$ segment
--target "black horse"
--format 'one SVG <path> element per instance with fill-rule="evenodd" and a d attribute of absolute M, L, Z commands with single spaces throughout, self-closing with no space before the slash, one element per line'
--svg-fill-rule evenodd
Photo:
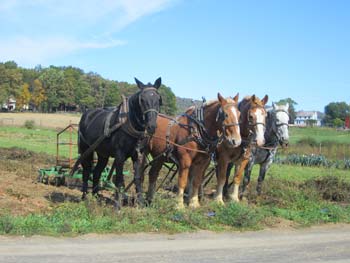
<path fill-rule="evenodd" d="M 161 97 L 157 91 L 161 85 L 161 78 L 158 78 L 153 85 L 149 83 L 146 85 L 135 78 L 137 85 L 140 90 L 128 98 L 113 110 L 99 109 L 89 110 L 82 115 L 79 125 L 79 131 L 78 146 L 81 157 L 84 156 L 80 161 L 83 168 L 83 181 L 82 190 L 84 199 L 88 191 L 88 180 L 92 170 L 93 153 L 92 148 L 97 154 L 98 160 L 96 165 L 93 170 L 93 185 L 92 194 L 97 195 L 99 190 L 98 186 L 101 173 L 106 166 L 108 162 L 109 157 L 115 157 L 114 164 L 116 167 L 116 175 L 114 178 L 114 183 L 117 187 L 116 196 L 118 200 L 118 192 L 124 187 L 123 168 L 124 163 L 127 158 L 131 157 L 134 165 L 134 180 L 138 197 L 138 201 L 142 203 L 141 172 L 141 167 L 144 156 L 143 151 L 144 143 L 148 136 L 154 134 L 156 127 L 156 121 L 161 103 Z"/>

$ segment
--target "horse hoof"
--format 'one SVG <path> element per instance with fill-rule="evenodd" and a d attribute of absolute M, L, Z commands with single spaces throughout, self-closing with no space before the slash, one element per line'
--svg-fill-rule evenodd
<path fill-rule="evenodd" d="M 81 199 L 81 200 L 85 201 L 83 200 L 86 200 L 87 192 L 83 192 Z"/>
<path fill-rule="evenodd" d="M 214 201 L 219 205 L 225 205 L 225 204 L 222 198 L 216 198 Z"/>
<path fill-rule="evenodd" d="M 116 212 L 119 212 L 121 209 L 120 203 L 118 201 L 114 201 L 114 202 L 113 206 Z"/>
<path fill-rule="evenodd" d="M 241 202 L 240 201 L 239 197 L 237 196 L 230 196 L 229 200 L 230 198 L 230 201 L 237 203 Z"/>
<path fill-rule="evenodd" d="M 176 206 L 176 210 L 184 210 L 185 208 L 184 204 L 182 203 L 178 203 Z"/>
<path fill-rule="evenodd" d="M 189 205 L 190 208 L 195 209 L 199 208 L 200 206 L 201 205 L 197 202 L 191 202 Z"/>

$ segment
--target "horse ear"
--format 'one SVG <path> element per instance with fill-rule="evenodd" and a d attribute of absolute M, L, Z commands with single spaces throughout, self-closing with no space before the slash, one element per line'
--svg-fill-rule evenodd
<path fill-rule="evenodd" d="M 272 106 L 275 111 L 276 109 L 276 105 L 273 101 L 272 103 Z"/>
<path fill-rule="evenodd" d="M 251 101 L 254 102 L 256 101 L 256 98 L 255 94 L 251 96 Z"/>
<path fill-rule="evenodd" d="M 159 77 L 155 82 L 153 86 L 154 87 L 157 89 L 161 86 L 161 77 Z"/>
<path fill-rule="evenodd" d="M 237 93 L 234 97 L 233 99 L 235 102 L 236 104 L 238 102 L 239 98 L 239 93 Z"/>
<path fill-rule="evenodd" d="M 265 106 L 268 101 L 268 95 L 265 95 L 262 101 Z"/>
<path fill-rule="evenodd" d="M 225 102 L 224 96 L 223 98 L 222 95 L 218 92 L 217 96 L 219 101 L 221 104 Z"/>
<path fill-rule="evenodd" d="M 289 104 L 288 101 L 286 105 L 285 105 L 288 111 L 289 107 Z"/>
<path fill-rule="evenodd" d="M 136 78 L 134 78 L 137 85 L 139 89 L 143 89 L 144 85 L 144 84 L 135 77 Z"/>

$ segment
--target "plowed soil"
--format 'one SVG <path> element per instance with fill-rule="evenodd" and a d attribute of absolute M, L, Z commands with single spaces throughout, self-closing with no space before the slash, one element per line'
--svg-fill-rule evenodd
<path fill-rule="evenodd" d="M 8 149 L 0 148 L 0 213 L 4 213 L 16 215 L 23 215 L 35 212 L 47 211 L 57 204 L 67 200 L 72 201 L 79 201 L 81 196 L 80 190 L 74 189 L 70 189 L 66 187 L 59 187 L 37 183 L 38 168 L 50 167 L 55 165 L 55 158 L 44 154 L 40 154 L 25 150 L 16 148 L 12 148 Z"/>

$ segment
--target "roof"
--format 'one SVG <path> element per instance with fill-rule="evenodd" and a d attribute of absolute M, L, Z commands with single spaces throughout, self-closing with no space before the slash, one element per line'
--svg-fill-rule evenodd
<path fill-rule="evenodd" d="M 324 113 L 317 111 L 300 111 L 296 112 L 296 117 L 306 117 L 311 116 L 315 114 L 316 114 L 318 119 L 320 119 L 324 117 Z"/>

